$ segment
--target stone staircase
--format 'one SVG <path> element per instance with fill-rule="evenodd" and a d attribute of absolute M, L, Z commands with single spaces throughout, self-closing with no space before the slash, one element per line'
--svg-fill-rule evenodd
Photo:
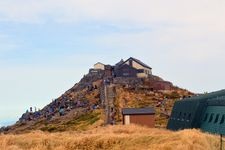
<path fill-rule="evenodd" d="M 100 97 L 102 106 L 105 110 L 105 124 L 114 124 L 113 114 L 115 110 L 114 108 L 115 92 L 115 86 L 112 84 L 104 84 L 100 90 Z"/>

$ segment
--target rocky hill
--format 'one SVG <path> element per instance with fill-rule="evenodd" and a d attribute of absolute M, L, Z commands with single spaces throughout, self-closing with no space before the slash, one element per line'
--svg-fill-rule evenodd
<path fill-rule="evenodd" d="M 121 124 L 122 120 L 121 109 L 128 107 L 142 108 L 143 107 L 154 107 L 156 111 L 156 127 L 162 128 L 166 126 L 169 117 L 174 103 L 177 100 L 183 97 L 193 95 L 193 93 L 175 86 L 171 82 L 165 81 L 159 77 L 152 74 L 151 72 L 151 68 L 135 58 L 130 58 L 126 61 L 121 61 L 115 65 L 106 65 L 97 63 L 94 68 L 90 69 L 88 74 L 84 76 L 81 80 L 70 89 L 42 109 L 40 110 L 31 110 L 24 113 L 16 124 L 8 127 L 1 128 L 1 132 L 8 133 L 17 133 L 28 132 L 32 130 L 39 130 L 52 132 L 73 130 L 85 130 L 94 128 L 108 124 Z M 115 113 L 113 117 L 109 117 L 111 112 Z M 125 63 L 129 61 L 129 64 Z"/>

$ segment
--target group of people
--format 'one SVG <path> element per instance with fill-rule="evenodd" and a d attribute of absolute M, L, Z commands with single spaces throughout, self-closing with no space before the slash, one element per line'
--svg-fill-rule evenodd
<path fill-rule="evenodd" d="M 30 107 L 30 110 L 28 110 L 24 113 L 20 119 L 21 122 L 26 121 L 30 121 L 36 119 L 38 119 L 41 115 L 40 108 L 37 112 L 36 106 L 34 112 L 32 107 Z"/>
<path fill-rule="evenodd" d="M 75 108 L 79 108 L 81 107 L 85 108 L 89 106 L 89 101 L 87 100 L 72 100 L 66 97 L 67 96 L 62 96 L 61 98 L 53 100 L 52 103 L 51 103 L 41 110 L 39 109 L 38 111 L 35 106 L 33 111 L 33 109 L 31 106 L 29 111 L 28 109 L 25 113 L 24 113 L 20 119 L 20 122 L 30 121 L 35 120 L 37 120 L 41 118 L 46 118 L 47 120 L 51 120 L 54 115 L 55 117 L 58 113 L 59 116 L 63 116 L 68 112 Z M 95 109 L 99 106 L 92 106 L 94 110 Z"/>

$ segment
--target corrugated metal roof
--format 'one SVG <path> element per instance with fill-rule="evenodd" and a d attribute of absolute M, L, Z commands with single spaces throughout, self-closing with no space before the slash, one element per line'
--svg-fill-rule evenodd
<path fill-rule="evenodd" d="M 155 112 L 154 108 L 148 107 L 150 108 L 123 108 L 122 110 L 122 114 L 125 115 L 140 114 L 155 114 Z"/>

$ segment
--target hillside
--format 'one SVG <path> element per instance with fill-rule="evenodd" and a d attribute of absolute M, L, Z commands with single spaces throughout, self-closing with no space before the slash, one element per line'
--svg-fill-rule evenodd
<path fill-rule="evenodd" d="M 112 121 L 107 116 L 109 112 L 109 108 L 115 112 L 115 117 L 113 118 L 113 122 L 118 125 L 121 124 L 122 120 L 121 109 L 128 107 L 140 108 L 145 107 L 153 107 L 156 112 L 156 127 L 164 128 L 166 125 L 172 109 L 174 102 L 185 96 L 193 95 L 191 92 L 174 86 L 171 82 L 165 81 L 160 77 L 153 75 L 149 67 L 135 58 L 134 61 L 138 62 L 144 66 L 147 66 L 148 71 L 142 72 L 145 69 L 136 69 L 126 64 L 122 65 L 120 62 L 114 66 L 104 65 L 104 69 L 94 68 L 90 69 L 88 74 L 84 76 L 81 80 L 70 89 L 49 104 L 41 110 L 31 110 L 24 113 L 18 122 L 14 125 L 5 128 L 1 128 L 1 131 L 5 133 L 19 133 L 28 132 L 32 130 L 39 130 L 52 132 L 73 130 L 86 130 L 111 123 Z M 130 76 L 126 75 L 131 72 Z M 137 76 L 141 74 L 141 78 Z M 127 60 L 133 59 L 131 58 Z"/>
<path fill-rule="evenodd" d="M 123 149 L 132 150 L 136 149 L 143 150 L 149 149 L 154 150 L 161 150 L 159 149 L 168 150 L 219 150 L 219 137 L 201 132 L 197 130 L 185 130 L 177 132 L 173 132 L 162 129 L 151 129 L 143 127 L 137 126 L 132 125 L 125 128 L 122 126 L 114 126 L 102 127 L 92 130 L 80 132 L 49 133 L 38 131 L 33 132 L 24 134 L 14 135 L 0 135 L 0 149 L 5 150 L 68 150 L 81 149 L 85 150 L 100 149 L 108 150 L 113 149 Z"/>

